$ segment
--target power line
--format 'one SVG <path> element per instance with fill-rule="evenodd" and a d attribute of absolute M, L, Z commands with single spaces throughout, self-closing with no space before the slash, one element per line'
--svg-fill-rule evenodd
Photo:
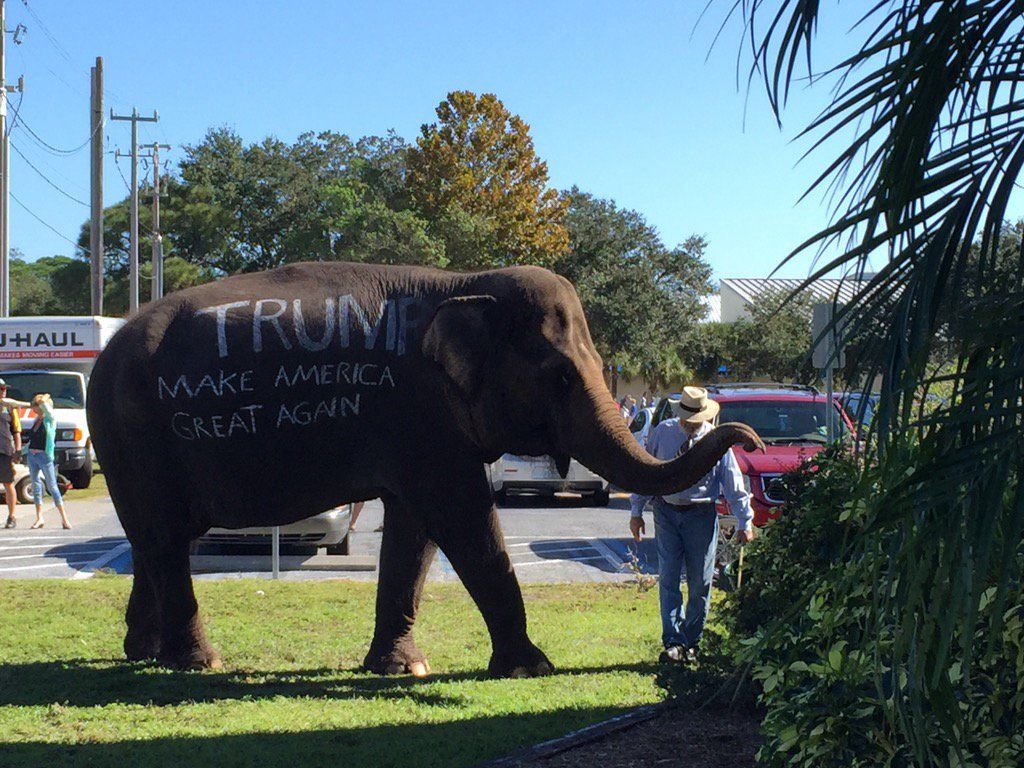
<path fill-rule="evenodd" d="M 85 207 L 89 207 L 89 204 L 75 197 L 66 191 L 46 176 L 39 168 L 35 166 L 21 150 L 12 141 L 10 146 L 38 175 L 52 187 L 67 198 Z"/>
<path fill-rule="evenodd" d="M 79 145 L 71 149 L 66 149 L 54 146 L 46 141 L 30 127 L 24 119 L 19 117 L 16 112 L 14 119 L 16 123 L 20 118 L 20 123 L 35 140 L 39 144 L 44 148 L 57 155 L 71 155 L 80 151 L 89 145 L 97 130 L 101 129 L 102 123 Z M 21 102 L 19 101 L 18 109 L 20 110 Z M 12 128 L 14 123 L 12 121 Z"/>
<path fill-rule="evenodd" d="M 43 219 L 20 200 L 13 192 L 9 192 L 9 196 L 24 210 L 41 224 L 58 236 L 71 244 L 77 248 L 81 249 L 83 253 L 88 254 L 90 250 L 82 246 L 62 233 L 52 225 Z"/>
<path fill-rule="evenodd" d="M 42 30 L 44 34 L 53 46 L 64 59 L 71 63 L 71 57 L 67 51 L 50 31 L 46 25 L 40 17 L 29 4 L 28 0 L 22 0 L 23 5 Z"/>

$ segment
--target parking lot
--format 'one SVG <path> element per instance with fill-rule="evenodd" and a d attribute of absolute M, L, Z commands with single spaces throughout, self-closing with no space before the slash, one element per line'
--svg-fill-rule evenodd
<path fill-rule="evenodd" d="M 649 573 L 656 569 L 656 556 L 652 541 L 646 541 L 638 548 L 627 536 L 628 503 L 624 495 L 614 495 L 608 507 L 589 507 L 576 496 L 548 498 L 525 496 L 511 498 L 500 510 L 508 551 L 521 581 L 529 582 L 620 581 L 636 578 L 637 571 Z M 38 530 L 29 530 L 34 516 L 31 505 L 18 506 L 18 528 L 0 531 L 0 578 L 42 578 L 73 579 L 90 578 L 98 569 L 118 573 L 131 573 L 131 550 L 108 497 L 75 500 L 73 491 L 67 498 L 69 515 L 75 528 L 69 531 L 61 530 L 55 509 L 43 513 L 48 526 Z M 377 500 L 367 503 L 350 540 L 352 556 L 377 558 L 382 535 L 374 530 L 383 520 L 383 505 Z M 297 570 L 281 572 L 281 579 L 292 580 L 343 578 L 375 580 L 376 571 Z M 230 558 L 223 558 L 224 570 L 217 570 L 215 559 L 212 572 L 196 575 L 201 579 L 269 577 L 270 559 L 267 555 L 264 571 L 240 571 L 229 566 Z M 449 561 L 439 552 L 428 577 L 434 581 L 454 581 L 458 579 Z"/>

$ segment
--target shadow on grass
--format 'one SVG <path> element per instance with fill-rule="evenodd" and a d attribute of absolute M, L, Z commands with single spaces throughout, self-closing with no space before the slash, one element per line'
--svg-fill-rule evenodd
<path fill-rule="evenodd" d="M 425 681 L 409 677 L 382 677 L 356 669 L 322 668 L 278 671 L 242 670 L 197 673 L 168 670 L 155 666 L 112 659 L 73 659 L 61 661 L 7 664 L 0 667 L 0 706 L 29 706 L 58 704 L 72 706 L 102 706 L 110 704 L 142 704 L 159 706 L 243 699 L 253 700 L 277 697 L 344 700 L 397 699 L 416 704 L 452 706 L 462 703 L 458 697 L 444 696 L 428 688 L 427 683 L 490 679 L 484 670 L 449 674 L 434 674 Z M 620 671 L 654 674 L 655 665 L 639 663 L 604 667 L 558 669 L 556 675 L 569 676 L 577 674 Z"/>
<path fill-rule="evenodd" d="M 473 765 L 627 711 L 616 707 L 564 708 L 550 712 L 455 719 L 444 723 L 416 723 L 287 732 L 266 732 L 210 736 L 170 737 L 75 744 L 27 743 L 7 743 L 0 752 L 0 766 L 88 766 L 92 768 L 152 766 L 261 766 L 332 765 L 344 760 L 343 765 L 406 768 L 460 767 Z M 282 731 L 289 726 L 281 723 Z"/>

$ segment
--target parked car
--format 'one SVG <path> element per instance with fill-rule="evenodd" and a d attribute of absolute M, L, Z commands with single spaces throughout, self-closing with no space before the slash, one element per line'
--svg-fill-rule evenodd
<path fill-rule="evenodd" d="M 591 471 L 574 459 L 570 461 L 569 469 L 566 477 L 562 478 L 552 458 L 548 456 L 535 457 L 506 454 L 501 459 L 502 464 L 501 471 L 502 483 L 496 494 L 499 501 L 511 493 L 536 493 L 552 495 L 557 492 L 576 492 L 588 497 L 593 504 L 603 506 L 609 502 L 609 485 L 607 481 Z"/>
<path fill-rule="evenodd" d="M 812 387 L 775 384 L 733 384 L 709 388 L 709 393 L 721 406 L 718 423 L 743 422 L 756 430 L 766 445 L 766 453 L 733 450 L 751 494 L 755 525 L 759 526 L 778 516 L 778 508 L 784 501 L 783 475 L 824 449 L 828 442 L 826 418 L 831 408 L 840 441 L 852 441 L 857 431 L 837 398 L 829 402 L 827 396 Z M 719 511 L 725 511 L 723 502 Z"/>
<path fill-rule="evenodd" d="M 639 410 L 630 423 L 629 428 L 636 438 L 641 446 L 645 446 L 653 424 L 654 409 L 653 405 Z"/>
<path fill-rule="evenodd" d="M 345 505 L 281 527 L 280 532 L 281 554 L 314 554 L 317 548 L 325 548 L 328 554 L 344 555 L 349 553 L 349 531 L 351 523 L 350 505 Z M 238 529 L 212 528 L 196 542 L 195 549 L 202 551 L 210 549 L 255 553 L 271 553 L 272 527 L 247 527 Z"/>
<path fill-rule="evenodd" d="M 33 493 L 27 466 L 23 463 L 14 463 L 14 483 L 16 496 L 19 503 L 30 504 L 34 503 Z M 57 481 L 58 487 L 62 495 L 72 488 L 70 481 L 58 472 Z M 0 499 L 4 499 L 7 495 L 4 486 L 0 484 Z M 44 494 L 48 493 L 44 483 Z"/>
<path fill-rule="evenodd" d="M 875 394 L 868 394 L 858 391 L 844 393 L 838 396 L 851 421 L 861 427 L 869 426 L 879 401 L 879 396 Z"/>
<path fill-rule="evenodd" d="M 769 383 L 738 383 L 708 386 L 709 395 L 722 406 L 716 423 L 742 422 L 754 428 L 766 443 L 766 453 L 749 453 L 737 448 L 732 449 L 744 476 L 744 482 L 751 494 L 755 525 L 761 526 L 778 515 L 777 508 L 783 503 L 784 495 L 781 477 L 823 449 L 827 443 L 826 413 L 829 406 L 827 396 L 810 386 Z M 834 398 L 831 404 L 840 440 L 851 440 L 856 433 L 854 425 L 838 398 Z M 651 420 L 652 427 L 673 416 L 669 404 L 669 398 L 678 398 L 678 394 L 671 394 L 660 399 L 655 405 Z M 720 513 L 727 514 L 727 507 L 723 500 L 719 505 Z"/>

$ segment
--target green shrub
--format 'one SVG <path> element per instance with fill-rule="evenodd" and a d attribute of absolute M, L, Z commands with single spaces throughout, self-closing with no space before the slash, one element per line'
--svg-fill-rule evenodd
<path fill-rule="evenodd" d="M 766 714 L 763 727 L 765 743 L 758 757 L 763 766 L 801 768 L 884 766 L 916 766 L 913 747 L 901 735 L 909 729 L 895 727 L 901 718 L 914 718 L 928 738 L 921 750 L 931 756 L 927 765 L 998 768 L 1024 765 L 1024 589 L 1013 583 L 997 621 L 996 583 L 988 585 L 972 638 L 954 637 L 953 649 L 943 668 L 954 686 L 954 701 L 930 701 L 927 711 L 909 711 L 908 676 L 892 664 L 896 617 L 884 615 L 878 599 L 881 590 L 896 590 L 899 584 L 882 582 L 879 577 L 888 551 L 886 536 L 873 538 L 874 546 L 852 546 L 878 478 L 875 470 L 862 471 L 853 457 L 834 451 L 819 455 L 812 466 L 786 478 L 791 495 L 779 518 L 750 549 L 743 589 L 728 598 L 723 615 L 735 642 L 745 643 Z M 966 639 L 974 642 L 974 665 L 969 671 L 962 667 Z M 939 723 L 952 721 L 955 728 L 941 728 Z M 1019 558 L 1024 567 L 1024 547 Z"/>

